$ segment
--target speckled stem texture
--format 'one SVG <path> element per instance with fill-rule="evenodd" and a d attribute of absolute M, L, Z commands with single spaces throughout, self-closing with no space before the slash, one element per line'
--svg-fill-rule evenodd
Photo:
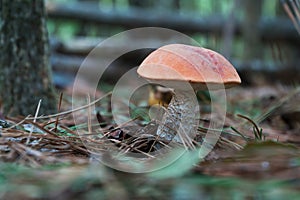
<path fill-rule="evenodd" d="M 176 91 L 169 105 L 167 110 L 164 115 L 160 124 L 157 131 L 157 135 L 169 141 L 173 140 L 174 141 L 179 143 L 183 143 L 187 146 L 191 146 L 192 144 L 191 142 L 194 137 L 196 133 L 198 123 L 197 117 L 199 113 L 199 107 L 197 102 L 195 98 L 195 94 L 191 92 L 183 91 Z"/>

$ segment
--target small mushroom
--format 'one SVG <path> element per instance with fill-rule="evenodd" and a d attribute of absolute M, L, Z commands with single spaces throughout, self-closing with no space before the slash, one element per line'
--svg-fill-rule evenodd
<path fill-rule="evenodd" d="M 162 123 L 158 126 L 157 135 L 169 141 L 173 140 L 174 141 L 185 144 L 185 146 L 193 146 L 191 135 L 196 135 L 197 127 L 191 126 L 191 124 L 197 124 L 195 117 L 198 111 L 198 102 L 192 102 L 191 97 L 195 95 L 195 91 L 202 90 L 212 90 L 232 87 L 241 83 L 240 77 L 231 63 L 218 53 L 209 49 L 193 46 L 181 44 L 170 44 L 159 48 L 146 57 L 137 70 L 137 72 L 140 76 L 153 82 L 158 82 L 158 83 L 174 89 L 174 94 L 166 111 L 163 116 L 161 121 Z"/>
<path fill-rule="evenodd" d="M 167 107 L 171 100 L 173 95 L 173 89 L 164 87 L 157 85 L 151 85 L 149 93 L 148 103 L 150 106 L 157 105 L 157 104 L 162 106 Z"/>

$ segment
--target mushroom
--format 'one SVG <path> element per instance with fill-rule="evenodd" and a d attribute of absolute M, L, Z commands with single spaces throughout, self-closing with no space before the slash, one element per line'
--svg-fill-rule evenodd
<path fill-rule="evenodd" d="M 191 136 L 196 134 L 197 128 L 192 124 L 197 124 L 195 117 L 199 113 L 198 102 L 191 100 L 191 97 L 195 96 L 195 92 L 199 90 L 212 90 L 228 88 L 240 84 L 241 80 L 237 72 L 230 62 L 217 52 L 205 48 L 181 44 L 171 44 L 160 47 L 149 55 L 148 55 L 138 68 L 137 73 L 142 77 L 152 82 L 157 82 L 160 84 L 174 89 L 174 93 L 167 109 L 162 118 L 157 130 L 157 135 L 169 141 L 173 141 L 184 144 L 186 146 L 192 147 L 193 145 Z"/>
<path fill-rule="evenodd" d="M 151 107 L 153 105 L 157 105 L 157 104 L 162 106 L 167 107 L 169 104 L 172 98 L 173 94 L 173 89 L 164 87 L 157 85 L 151 85 L 149 93 L 149 95 L 148 103 Z"/>

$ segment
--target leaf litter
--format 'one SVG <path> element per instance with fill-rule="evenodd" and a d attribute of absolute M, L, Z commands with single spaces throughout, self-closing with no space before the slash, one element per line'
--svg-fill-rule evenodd
<path fill-rule="evenodd" d="M 239 177 L 249 179 L 262 179 L 277 178 L 281 180 L 297 180 L 300 170 L 300 152 L 299 148 L 300 142 L 300 122 L 298 118 L 300 94 L 299 88 L 280 88 L 268 88 L 239 88 L 228 93 L 228 111 L 224 126 L 219 140 L 211 153 L 201 162 L 188 169 L 194 174 L 198 174 L 219 177 Z M 75 169 L 81 166 L 89 166 L 91 162 L 91 156 L 93 152 L 108 151 L 113 145 L 120 153 L 133 152 L 138 152 L 148 159 L 156 159 L 149 153 L 162 147 L 169 147 L 169 143 L 155 136 L 155 121 L 153 127 L 149 129 L 141 129 L 145 123 L 144 112 L 135 112 L 135 118 L 129 120 L 120 126 L 115 125 L 109 112 L 111 108 L 103 107 L 108 94 L 88 104 L 72 110 L 70 104 L 60 102 L 60 113 L 48 116 L 6 118 L 2 123 L 0 142 L 0 160 L 6 163 L 13 163 L 36 168 L 54 165 L 62 165 L 71 166 Z M 208 130 L 206 113 L 203 113 L 195 144 L 199 143 Z M 95 113 L 85 111 L 92 103 L 99 111 Z M 81 119 L 80 124 L 75 125 L 73 117 L 74 112 Z M 95 115 L 96 121 L 86 122 L 88 115 Z M 292 115 L 291 123 L 286 121 L 284 115 Z M 87 149 L 85 142 L 92 144 Z M 174 172 L 173 176 L 183 176 L 179 174 Z M 168 176 L 172 177 L 172 169 Z M 143 113 L 140 117 L 137 113 Z"/>

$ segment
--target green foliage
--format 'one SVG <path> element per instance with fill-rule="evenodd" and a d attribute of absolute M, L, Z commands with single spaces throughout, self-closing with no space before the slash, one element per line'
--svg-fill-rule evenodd
<path fill-rule="evenodd" d="M 274 0 L 267 0 L 263 1 L 263 8 L 262 6 L 263 11 L 262 11 L 264 16 L 268 17 L 272 17 L 276 16 L 276 1 Z"/>
<path fill-rule="evenodd" d="M 188 151 L 181 149 L 174 149 L 167 157 L 166 155 L 165 162 L 168 163 L 168 162 L 172 163 L 167 166 L 156 171 L 150 173 L 149 176 L 150 177 L 158 179 L 174 178 L 183 176 L 184 175 L 190 171 L 194 166 L 194 164 L 198 163 L 200 159 L 199 156 L 199 152 L 196 150 L 192 151 Z"/>
<path fill-rule="evenodd" d="M 72 39 L 80 29 L 80 24 L 76 22 L 69 20 L 48 20 L 47 24 L 48 30 L 51 35 L 56 35 L 56 36 L 64 41 Z"/>
<path fill-rule="evenodd" d="M 265 141 L 266 139 L 265 135 L 263 133 L 263 129 L 258 126 L 256 122 L 255 122 L 251 119 L 248 117 L 244 115 L 238 114 L 237 116 L 247 120 L 249 122 L 253 125 L 252 130 L 253 130 L 253 134 L 256 141 Z M 230 127 L 233 131 L 239 135 L 246 141 L 250 141 L 246 136 L 235 128 L 234 127 Z"/>
<path fill-rule="evenodd" d="M 148 113 L 148 109 L 140 107 L 135 106 L 134 104 L 130 103 L 129 105 L 131 117 L 131 119 L 135 119 L 139 118 L 146 123 L 150 122 L 150 117 Z"/>
<path fill-rule="evenodd" d="M 190 15 L 198 17 L 204 16 L 217 15 L 227 17 L 230 13 L 235 2 L 234 0 L 213 0 L 209 1 L 205 0 L 192 0 L 188 1 L 180 0 L 180 14 L 186 15 Z M 56 35 L 60 38 L 64 39 L 68 39 L 75 36 L 78 31 L 82 28 L 82 24 L 78 22 L 72 22 L 68 20 L 53 20 L 49 19 L 48 24 L 49 32 Z M 112 0 L 99 0 L 99 9 L 108 11 L 109 12 L 114 12 L 125 11 L 130 7 L 128 0 L 115 0 L 115 6 Z M 268 17 L 274 17 L 276 14 L 276 6 L 277 2 L 274 0 L 263 1 L 263 8 L 262 15 Z M 88 35 L 92 36 L 96 36 L 100 34 L 104 31 L 108 37 L 109 36 L 123 30 L 117 29 L 112 32 L 108 30 L 116 28 L 112 27 L 105 27 L 105 25 L 100 27 L 89 27 L 89 31 Z M 207 37 L 207 35 L 200 34 L 192 36 L 204 47 L 210 47 L 217 48 L 213 44 L 213 40 L 215 40 L 215 37 Z M 64 3 L 62 4 L 73 3 L 68 0 L 54 0 L 53 3 Z M 239 18 L 242 17 L 238 6 L 236 9 Z M 237 53 L 238 54 L 242 52 L 238 48 L 233 54 Z M 234 46 L 240 46 L 237 41 L 234 41 Z M 169 8 L 164 8 L 167 10 Z"/>
<path fill-rule="evenodd" d="M 122 197 L 138 198 L 142 199 L 146 198 L 167 199 L 195 199 L 193 198 L 205 199 L 296 199 L 300 194 L 296 189 L 299 185 L 292 174 L 282 179 L 270 178 L 264 179 L 255 176 L 255 180 L 235 177 L 219 177 L 203 175 L 199 172 L 191 172 L 191 170 L 199 160 L 197 151 L 185 151 L 180 150 L 171 152 L 170 156 L 167 156 L 166 163 L 171 159 L 175 160 L 172 164 L 166 167 L 148 174 L 133 174 L 118 172 L 95 163 L 81 166 L 68 164 L 48 165 L 37 168 L 32 168 L 10 163 L 0 163 L 0 189 L 1 197 L 26 198 L 36 198 L 55 197 L 58 195 L 63 199 L 75 198 L 80 199 L 92 199 L 107 198 L 114 199 Z M 298 148 L 294 146 L 271 141 L 256 143 L 248 143 L 243 150 L 232 156 L 235 159 L 230 159 L 224 162 L 222 167 L 222 163 L 215 163 L 211 166 L 217 165 L 223 168 L 224 174 L 228 173 L 225 165 L 231 162 L 237 165 L 242 162 L 257 163 L 263 162 L 280 155 L 291 161 L 285 163 L 296 169 L 300 165 L 300 161 L 298 157 Z"/>

